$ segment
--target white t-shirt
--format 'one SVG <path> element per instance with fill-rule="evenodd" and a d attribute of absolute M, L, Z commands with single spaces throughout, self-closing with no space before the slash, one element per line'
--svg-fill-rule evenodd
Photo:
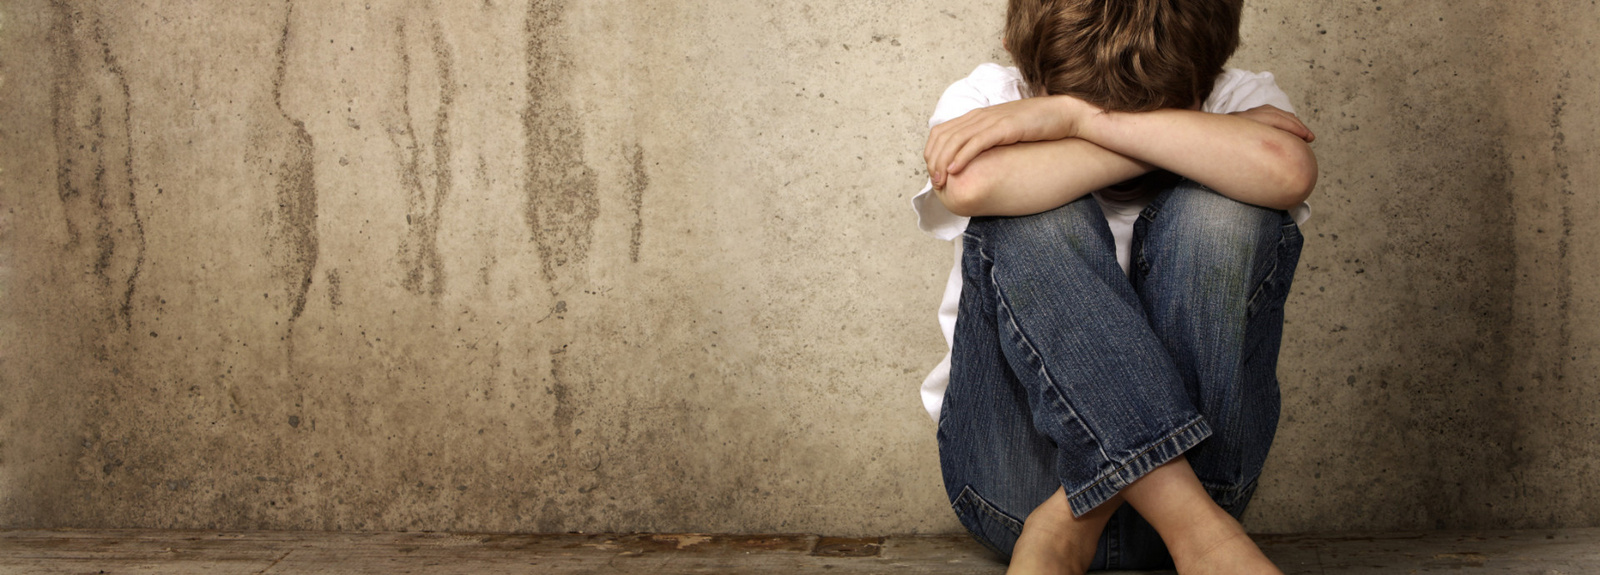
<path fill-rule="evenodd" d="M 1021 99 L 1023 80 L 1016 68 L 987 63 L 979 66 L 967 77 L 955 82 L 943 93 L 929 122 L 930 128 L 976 109 Z M 955 215 L 946 209 L 933 192 L 931 181 L 912 200 L 920 229 L 938 239 L 953 241 L 955 258 L 938 315 L 947 346 L 952 346 L 961 290 L 962 235 L 970 218 Z M 1212 113 L 1232 113 L 1267 105 L 1294 113 L 1286 94 L 1277 87 L 1272 73 L 1227 69 L 1218 77 L 1211 93 L 1200 110 Z M 1149 198 L 1126 202 L 1110 201 L 1097 192 L 1094 196 L 1106 217 L 1115 240 L 1116 258 L 1126 274 L 1129 268 L 1133 227 L 1138 215 L 1148 204 Z M 949 381 L 951 354 L 947 354 L 922 383 L 921 396 L 925 407 L 934 421 L 938 421 L 944 393 Z M 1298 224 L 1309 218 L 1309 206 L 1303 203 L 1289 211 Z"/>

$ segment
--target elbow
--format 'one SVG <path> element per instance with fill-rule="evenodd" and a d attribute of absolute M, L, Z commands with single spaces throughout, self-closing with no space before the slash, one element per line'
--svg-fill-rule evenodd
<path fill-rule="evenodd" d="M 1318 178 L 1318 168 L 1316 160 L 1310 149 L 1306 147 L 1303 156 L 1297 160 L 1290 174 L 1285 186 L 1288 205 L 1283 209 L 1289 209 L 1302 203 L 1311 195 L 1315 188 Z"/>
<path fill-rule="evenodd" d="M 1296 138 L 1293 142 L 1286 146 L 1270 146 L 1277 157 L 1273 161 L 1275 166 L 1273 182 L 1274 196 L 1268 207 L 1287 210 L 1304 202 L 1312 193 L 1317 183 L 1318 169 L 1316 159 L 1309 146 Z"/>
<path fill-rule="evenodd" d="M 985 207 L 990 196 L 990 187 L 980 171 L 970 165 L 960 173 L 947 176 L 944 187 L 939 193 L 939 199 L 950 212 L 958 216 L 969 217 L 985 215 Z"/>

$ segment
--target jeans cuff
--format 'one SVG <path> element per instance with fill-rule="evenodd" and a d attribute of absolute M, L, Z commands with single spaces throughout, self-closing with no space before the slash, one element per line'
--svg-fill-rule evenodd
<path fill-rule="evenodd" d="M 1188 423 L 1144 449 L 1120 466 L 1104 474 L 1088 486 L 1067 495 L 1074 517 L 1082 516 L 1116 495 L 1119 491 L 1157 467 L 1170 461 L 1193 447 L 1211 435 L 1212 430 L 1202 417 L 1197 416 Z"/>

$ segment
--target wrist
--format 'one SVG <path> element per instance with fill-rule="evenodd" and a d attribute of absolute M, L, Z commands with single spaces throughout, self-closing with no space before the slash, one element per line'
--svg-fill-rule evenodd
<path fill-rule="evenodd" d="M 1103 109 L 1078 99 L 1069 97 L 1063 97 L 1070 101 L 1064 105 L 1070 110 L 1067 114 L 1071 121 L 1071 137 L 1087 140 L 1098 144 L 1098 140 L 1103 137 L 1111 119 L 1112 112 Z"/>
<path fill-rule="evenodd" d="M 1077 137 L 1083 123 L 1088 115 L 1089 106 L 1076 98 L 1064 95 L 1039 96 L 1034 98 L 1042 104 L 1035 116 L 1038 122 L 1034 124 L 1036 132 L 1028 135 L 1023 141 L 1042 141 L 1068 139 Z"/>

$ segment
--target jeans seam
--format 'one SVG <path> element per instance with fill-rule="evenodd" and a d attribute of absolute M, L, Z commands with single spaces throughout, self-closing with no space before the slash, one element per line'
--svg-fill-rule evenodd
<path fill-rule="evenodd" d="M 975 506 L 979 511 L 992 518 L 1001 521 L 1009 527 L 1022 522 L 1011 516 L 997 509 L 989 502 L 969 486 L 964 486 L 964 491 L 968 492 L 975 501 Z"/>
<path fill-rule="evenodd" d="M 971 508 L 996 522 L 1014 536 L 1020 536 L 1023 522 L 997 508 L 968 484 L 963 486 L 961 493 L 951 502 L 951 509 L 961 518 L 960 501 L 967 501 L 965 507 Z M 967 527 L 985 547 L 1002 556 L 1011 555 L 1000 548 L 1000 542 L 990 541 L 975 525 Z"/>
<path fill-rule="evenodd" d="M 1280 232 L 1280 236 L 1274 251 L 1274 255 L 1272 259 L 1272 266 L 1266 273 L 1261 281 L 1248 299 L 1245 306 L 1247 321 L 1258 313 L 1258 303 L 1264 296 L 1275 279 L 1281 265 L 1282 253 L 1288 240 L 1287 236 Z"/>
<path fill-rule="evenodd" d="M 1121 544 L 1123 536 L 1123 518 L 1114 513 L 1108 524 L 1106 531 L 1105 565 L 1105 569 L 1115 569 L 1121 566 Z"/>
<path fill-rule="evenodd" d="M 1210 493 L 1214 493 L 1216 501 L 1220 506 L 1230 505 L 1236 501 L 1239 493 L 1243 491 L 1244 487 L 1250 484 L 1254 479 L 1234 484 L 1217 483 L 1206 481 L 1200 481 L 1202 487 Z"/>
<path fill-rule="evenodd" d="M 1038 364 L 1038 371 L 1050 390 L 1055 394 L 1072 419 L 1094 443 L 1097 450 L 1105 461 L 1113 461 L 1107 453 L 1098 434 L 1091 429 L 1061 392 L 1054 378 L 1050 374 L 1048 369 L 1037 350 L 1015 319 L 1004 294 L 1000 289 L 998 280 L 994 277 L 995 267 L 991 267 L 990 279 L 996 300 L 1020 345 L 1026 348 L 1032 362 Z"/>

